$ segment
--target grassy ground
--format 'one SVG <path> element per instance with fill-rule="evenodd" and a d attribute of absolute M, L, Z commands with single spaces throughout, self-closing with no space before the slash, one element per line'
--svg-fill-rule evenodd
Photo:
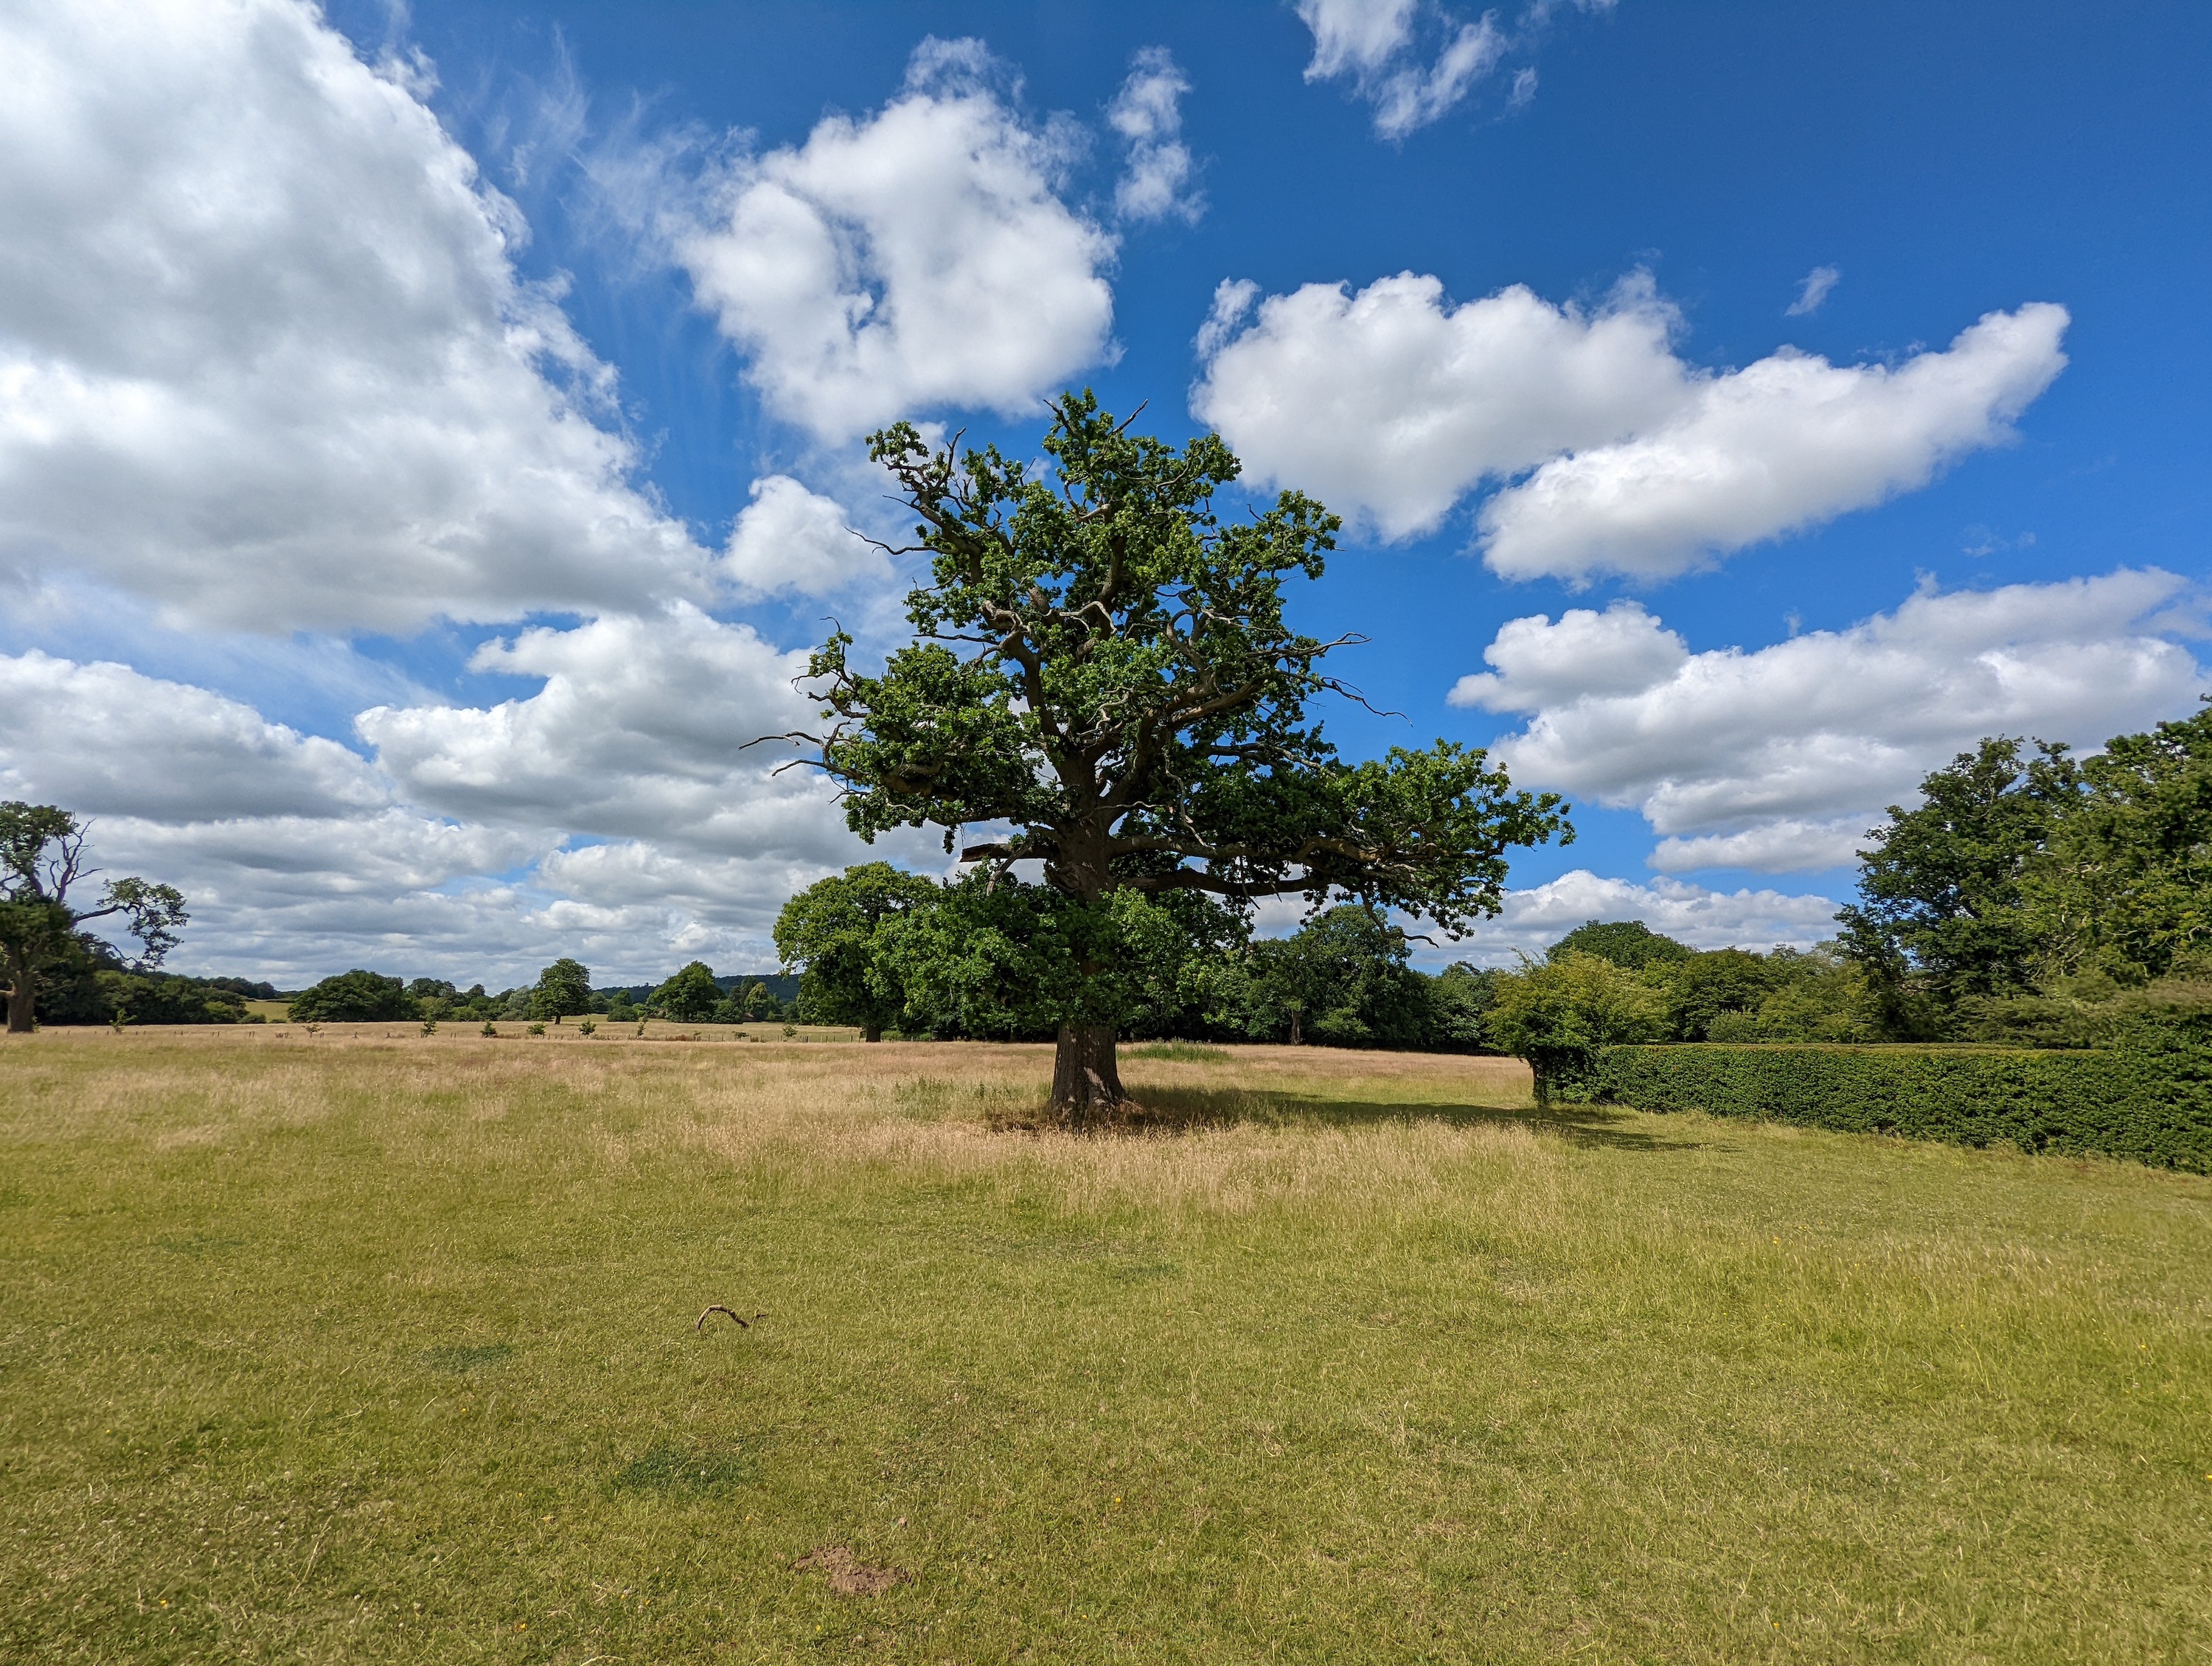
<path fill-rule="evenodd" d="M 0 1045 L 0 1657 L 11 1661 L 910 1662 L 2179 1661 L 2212 1654 L 2212 1182 L 2124 1166 L 1923 1146 L 1698 1118 L 1529 1110 L 1518 1068 L 1497 1062 L 1245 1049 L 1129 1059 L 1131 1086 L 1192 1126 L 1137 1138 L 1013 1133 L 1048 1070 L 1041 1049 L 429 1039 L 364 1030 L 46 1032 Z"/>

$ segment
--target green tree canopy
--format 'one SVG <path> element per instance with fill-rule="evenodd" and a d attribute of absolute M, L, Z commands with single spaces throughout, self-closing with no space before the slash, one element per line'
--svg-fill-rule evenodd
<path fill-rule="evenodd" d="M 1713 1023 L 1723 1014 L 1755 1012 L 1778 982 L 1772 965 L 1765 957 L 1734 947 L 1700 953 L 1666 964 L 1666 1000 L 1670 1026 L 1676 1039 L 1697 1043 L 1711 1039 Z"/>
<path fill-rule="evenodd" d="M 2081 761 L 2045 838 L 2043 858 L 2031 865 L 2022 886 L 2032 930 L 2048 947 L 2052 970 L 2062 972 L 2096 970 L 2130 983 L 2179 973 L 2212 977 L 2212 705 L 2186 720 L 2160 724 L 2150 733 L 2117 737 L 2100 754 Z"/>
<path fill-rule="evenodd" d="M 906 1004 L 905 990 L 887 953 L 886 924 L 898 916 L 935 906 L 942 889 L 935 881 L 872 861 L 818 881 L 786 903 L 773 928 L 778 954 L 786 969 L 802 971 L 800 1007 L 811 1022 L 859 1025 L 866 1042 L 878 1042 L 884 1029 L 897 1024 Z M 746 996 L 747 1012 L 768 1006 L 769 991 L 757 983 Z"/>
<path fill-rule="evenodd" d="M 374 1022 L 417 1019 L 420 1007 L 400 978 L 379 975 L 366 970 L 356 969 L 323 980 L 291 999 L 287 1015 L 294 1022 Z"/>
<path fill-rule="evenodd" d="M 1557 958 L 1566 953 L 1587 953 L 1632 971 L 1685 961 L 1698 952 L 1686 945 L 1652 931 L 1644 921 L 1607 921 L 1591 920 L 1571 931 L 1547 952 L 1548 958 Z"/>
<path fill-rule="evenodd" d="M 556 1019 L 592 1012 L 592 1006 L 589 970 L 574 958 L 562 957 L 542 970 L 532 992 L 532 1010 L 534 1016 Z"/>
<path fill-rule="evenodd" d="M 142 972 L 159 965 L 187 920 L 184 897 L 173 887 L 132 877 L 106 881 L 90 906 L 70 896 L 97 872 L 84 866 L 85 824 L 58 806 L 9 800 L 0 804 L 0 957 L 9 976 L 8 1030 L 15 1034 L 34 1028 L 37 992 L 41 976 L 86 969 L 96 954 L 84 928 L 93 921 L 116 916 L 142 946 L 134 966 Z"/>
<path fill-rule="evenodd" d="M 1935 1033 L 1945 1012 L 1966 997 L 2007 994 L 2032 987 L 2046 952 L 2045 934 L 2027 909 L 2024 884 L 2057 820 L 2078 796 L 2078 768 L 2059 746 L 2039 743 L 2032 757 L 2018 739 L 1995 737 L 1924 778 L 1918 806 L 1890 806 L 1888 823 L 1871 831 L 1858 885 L 1860 902 L 1838 912 L 1847 951 L 1884 993 L 1889 1027 L 1898 1034 Z M 1923 997 L 1934 1010 L 1915 1009 Z"/>
<path fill-rule="evenodd" d="M 883 937 L 882 976 L 906 996 L 901 1027 L 933 1035 L 1010 1039 L 1053 1034 L 1072 1013 L 1111 1014 L 1115 1024 L 1156 1031 L 1203 1000 L 1203 983 L 1229 942 L 1243 938 L 1242 919 L 1211 899 L 1188 891 L 1159 897 L 1121 891 L 1091 906 L 1054 889 L 986 872 L 973 873 L 943 891 L 933 907 L 906 913 L 890 921 Z"/>
<path fill-rule="evenodd" d="M 1486 1019 L 1501 978 L 1507 975 L 1494 969 L 1480 968 L 1464 961 L 1446 967 L 1432 982 L 1431 1001 L 1436 1025 L 1431 1046 L 1445 1050 L 1476 1052 L 1492 1045 L 1486 1029 Z"/>
<path fill-rule="evenodd" d="M 723 995 L 710 969 L 704 962 L 690 962 L 655 991 L 649 1004 L 678 1022 L 704 1022 L 709 1020 Z"/>
<path fill-rule="evenodd" d="M 1213 501 L 1240 473 L 1236 458 L 1210 433 L 1179 449 L 1115 423 L 1087 392 L 1056 402 L 1042 466 L 954 443 L 933 450 L 905 423 L 872 436 L 871 455 L 892 472 L 932 566 L 907 603 L 917 639 L 872 676 L 850 663 L 851 637 L 836 632 L 810 665 L 830 728 L 803 739 L 843 793 L 848 824 L 866 839 L 897 826 L 941 826 L 950 851 L 963 827 L 1006 827 L 960 853 L 997 875 L 1030 860 L 1064 907 L 1032 914 L 1054 923 L 1043 939 L 1071 961 L 1045 982 L 1060 1037 L 1052 1103 L 1072 1118 L 1121 1100 L 1114 1038 L 1129 1019 L 1121 933 L 1147 917 L 1121 899 L 1204 893 L 1245 908 L 1255 898 L 1297 893 L 1318 907 L 1338 897 L 1416 914 L 1452 933 L 1498 909 L 1509 848 L 1569 834 L 1557 796 L 1517 793 L 1482 754 L 1447 742 L 1358 764 L 1340 759 L 1307 708 L 1316 696 L 1353 693 L 1324 668 L 1328 655 L 1357 638 L 1316 639 L 1287 623 L 1283 584 L 1291 575 L 1319 577 L 1339 521 L 1296 491 L 1244 520 L 1224 521 Z"/>

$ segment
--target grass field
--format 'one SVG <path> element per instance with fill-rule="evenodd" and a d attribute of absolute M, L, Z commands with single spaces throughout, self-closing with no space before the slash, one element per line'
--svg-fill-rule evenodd
<path fill-rule="evenodd" d="M 43 1033 L 1 1045 L 0 1657 L 10 1661 L 816 1662 L 2184 1661 L 2212 1656 L 2212 1181 L 2139 1169 L 1674 1116 L 1529 1108 L 1525 1073 L 1507 1062 L 1263 1049 L 1132 1050 L 1124 1073 L 1160 1126 L 1109 1138 L 1025 1132 L 1050 1068 L 1043 1049 L 723 1043 L 254 1028 Z"/>

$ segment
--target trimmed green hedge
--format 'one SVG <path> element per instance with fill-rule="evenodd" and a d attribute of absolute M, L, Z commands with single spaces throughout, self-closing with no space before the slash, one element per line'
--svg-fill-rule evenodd
<path fill-rule="evenodd" d="M 2212 1055 L 2175 1037 L 2151 1035 L 2096 1052 L 1902 1045 L 1687 1044 L 1619 1046 L 1601 1049 L 1583 1085 L 1595 1098 L 1655 1112 L 1686 1110 L 1975 1146 L 2009 1143 L 2024 1151 L 2102 1154 L 2196 1172 L 2212 1172 Z"/>

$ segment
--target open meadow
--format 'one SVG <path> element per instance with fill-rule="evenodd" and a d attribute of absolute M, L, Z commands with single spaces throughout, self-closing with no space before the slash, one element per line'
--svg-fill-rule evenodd
<path fill-rule="evenodd" d="M 1526 1071 L 1508 1061 L 1277 1049 L 1124 1049 L 1126 1079 L 1156 1123 L 1093 1137 L 1036 1131 L 1050 1049 L 959 1044 L 684 1043 L 681 1028 L 581 1037 L 270 1025 L 220 1031 L 48 1031 L 1 1045 L 0 1657 L 13 1661 L 791 1662 L 2174 1661 L 2212 1657 L 2212 1180 L 2131 1166 L 1529 1102 Z"/>

